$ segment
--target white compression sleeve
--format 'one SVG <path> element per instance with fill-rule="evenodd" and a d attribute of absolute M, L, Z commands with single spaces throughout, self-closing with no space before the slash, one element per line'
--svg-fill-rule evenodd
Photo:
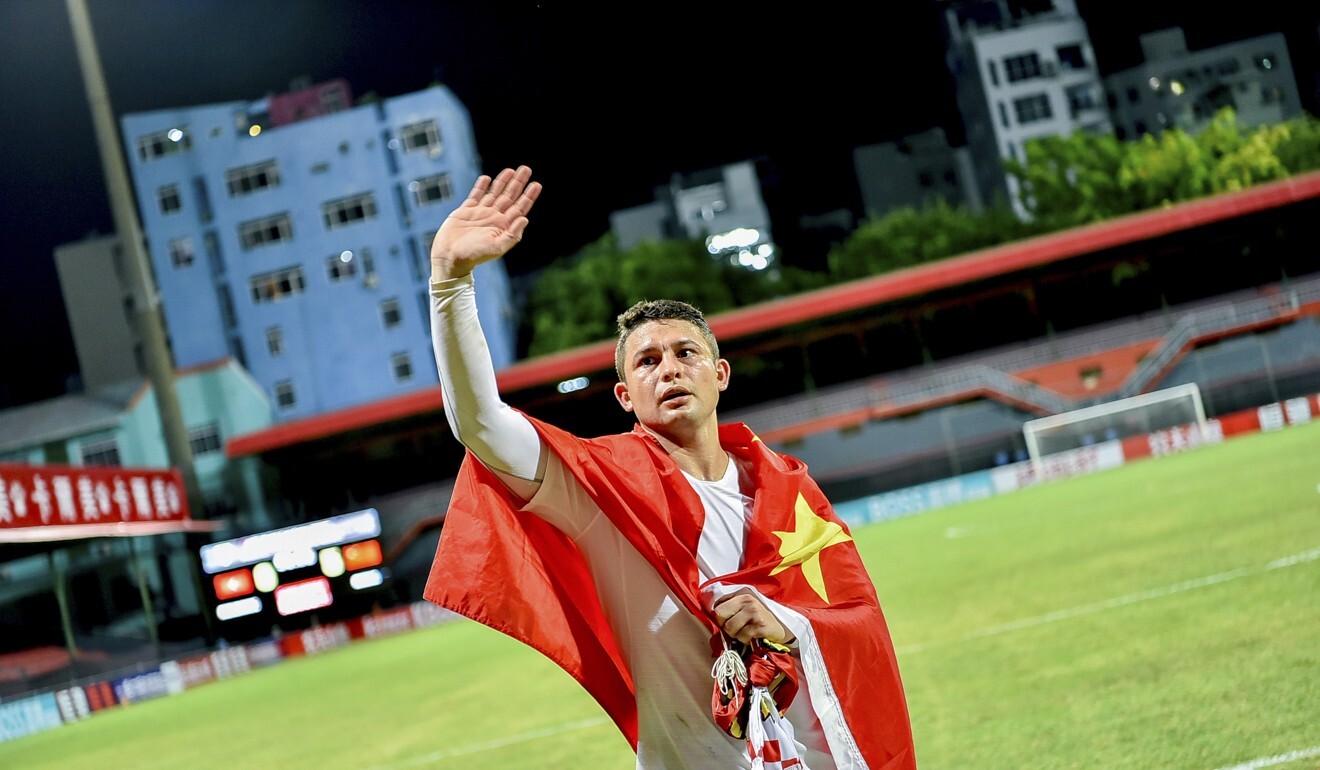
<path fill-rule="evenodd" d="M 536 481 L 542 448 L 539 436 L 529 422 L 500 399 L 488 346 L 479 324 L 473 280 L 471 274 L 450 281 L 431 281 L 432 337 L 444 402 L 444 411 L 454 435 L 490 469 L 522 479 Z"/>

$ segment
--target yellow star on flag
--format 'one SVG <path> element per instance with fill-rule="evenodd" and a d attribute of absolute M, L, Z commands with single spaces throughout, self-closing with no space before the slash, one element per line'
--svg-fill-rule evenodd
<path fill-rule="evenodd" d="M 827 547 L 852 540 L 839 524 L 824 519 L 817 515 L 800 493 L 795 504 L 795 522 L 793 531 L 772 531 L 781 541 L 779 552 L 782 562 L 771 571 L 772 576 L 786 570 L 795 565 L 800 565 L 803 575 L 807 582 L 823 601 L 829 603 L 820 562 L 820 552 Z"/>

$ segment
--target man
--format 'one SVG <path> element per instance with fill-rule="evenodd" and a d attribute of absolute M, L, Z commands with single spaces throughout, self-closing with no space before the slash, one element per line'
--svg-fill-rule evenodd
<path fill-rule="evenodd" d="M 639 769 L 779 767 L 898 769 L 916 767 L 907 713 L 891 642 L 876 597 L 849 535 L 799 461 L 771 451 L 742 425 L 719 425 L 715 408 L 732 375 L 702 314 L 684 302 L 642 302 L 619 317 L 616 399 L 638 422 L 632 433 L 584 440 L 516 411 L 502 402 L 476 314 L 472 269 L 502 256 L 521 239 L 540 189 L 526 166 L 479 178 L 468 197 L 437 232 L 432 249 L 433 338 L 448 420 L 469 454 L 462 466 L 425 597 L 520 639 L 559 663 L 595 696 L 635 747 Z M 743 707 L 741 724 L 716 723 L 720 703 L 711 664 L 733 679 L 742 664 L 719 652 L 732 644 L 778 662 L 765 711 Z"/>

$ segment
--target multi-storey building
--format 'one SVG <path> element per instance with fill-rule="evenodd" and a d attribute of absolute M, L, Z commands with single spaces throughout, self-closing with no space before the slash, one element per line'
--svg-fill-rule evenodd
<path fill-rule="evenodd" d="M 54 257 L 78 361 L 81 387 L 89 391 L 131 379 L 140 378 L 147 373 L 142 339 L 132 320 L 131 294 L 124 278 L 122 246 L 116 236 L 92 235 L 81 241 L 61 245 L 54 250 Z"/>
<path fill-rule="evenodd" d="M 868 217 L 880 217 L 892 210 L 905 206 L 917 207 L 941 199 L 953 206 L 961 205 L 978 212 L 983 208 L 977 188 L 970 183 L 973 173 L 970 153 L 966 147 L 952 148 L 943 129 L 933 128 L 895 141 L 856 147 L 853 152 L 854 168 L 860 190 L 864 214 Z"/>
<path fill-rule="evenodd" d="M 1024 160 L 1024 142 L 1037 137 L 1071 134 L 1078 129 L 1106 133 L 1113 131 L 1103 99 L 1100 76 L 1086 26 L 1072 0 L 1045 0 L 1029 3 L 1000 0 L 948 0 L 945 4 L 945 20 L 949 38 L 947 61 L 955 81 L 956 96 L 975 170 L 974 182 L 984 202 L 1006 198 L 1018 206 L 1016 185 L 1003 171 L 1002 158 Z"/>
<path fill-rule="evenodd" d="M 1205 126 L 1220 109 L 1232 107 L 1240 124 L 1251 126 L 1279 123 L 1302 114 L 1300 98 L 1284 35 L 1273 33 L 1190 52 L 1182 29 L 1172 28 L 1140 36 L 1144 61 L 1138 66 L 1104 77 L 1109 109 L 1118 138 L 1129 139 L 1170 128 L 1194 132 Z"/>
<path fill-rule="evenodd" d="M 754 270 L 766 269 L 777 260 L 769 213 L 761 193 L 761 183 L 754 161 L 744 161 L 688 174 L 675 174 L 667 186 L 658 187 L 652 203 L 613 212 L 610 217 L 611 230 L 621 248 L 629 248 L 643 240 L 659 240 L 669 238 L 704 239 L 711 255 Z"/>
<path fill-rule="evenodd" d="M 120 122 L 176 366 L 184 367 L 229 356 L 241 362 L 269 395 L 279 421 L 334 411 L 436 384 L 430 349 L 427 287 L 430 239 L 478 175 L 478 159 L 468 112 L 447 88 L 440 86 L 353 107 L 345 82 L 335 81 L 251 102 L 233 102 L 125 115 Z M 504 265 L 496 261 L 478 269 L 477 287 L 481 319 L 497 368 L 514 360 L 514 326 Z"/>

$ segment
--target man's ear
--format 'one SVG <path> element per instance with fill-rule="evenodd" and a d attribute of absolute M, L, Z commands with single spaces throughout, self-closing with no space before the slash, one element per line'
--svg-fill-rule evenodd
<path fill-rule="evenodd" d="M 629 412 L 633 411 L 630 394 L 629 394 L 625 383 L 619 382 L 614 387 L 614 394 L 624 411 Z"/>
<path fill-rule="evenodd" d="M 716 365 L 717 386 L 719 391 L 723 391 L 727 389 L 731 376 L 731 367 L 728 361 L 722 358 L 717 360 Z"/>

